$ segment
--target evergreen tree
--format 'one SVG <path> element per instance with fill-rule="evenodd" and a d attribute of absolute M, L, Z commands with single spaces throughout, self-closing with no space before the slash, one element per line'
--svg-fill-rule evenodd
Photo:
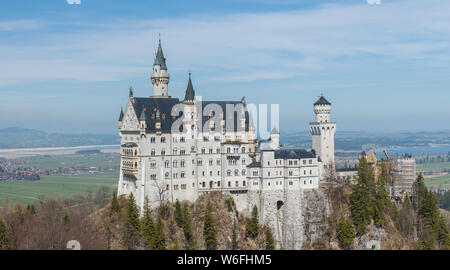
<path fill-rule="evenodd" d="M 352 223 L 348 220 L 341 216 L 338 222 L 337 227 L 337 232 L 336 230 L 338 240 L 340 245 L 344 248 L 347 249 L 350 247 L 354 240 L 355 234 Z"/>
<path fill-rule="evenodd" d="M 135 202 L 134 195 L 131 193 L 128 198 L 126 204 L 126 234 L 125 239 L 128 249 L 133 249 L 136 247 L 138 239 L 140 226 L 139 217 L 139 210 Z"/>
<path fill-rule="evenodd" d="M 155 244 L 155 227 L 153 219 L 149 205 L 149 201 L 147 196 L 145 199 L 144 210 L 144 214 L 142 223 L 142 227 L 141 231 L 142 231 L 143 238 L 146 248 L 150 249 L 154 249 L 155 247 L 154 242 Z"/>
<path fill-rule="evenodd" d="M 9 249 L 9 242 L 7 234 L 6 227 L 2 219 L 0 217 L 0 250 L 5 250 Z"/>
<path fill-rule="evenodd" d="M 366 226 L 370 223 L 373 216 L 374 209 L 373 205 L 373 198 L 374 200 L 373 191 L 373 175 L 370 169 L 369 169 L 367 161 L 364 155 L 361 155 L 358 167 L 358 174 L 357 183 L 354 187 L 351 199 L 351 206 L 352 219 L 355 226 L 356 230 L 359 235 L 363 235 L 367 230 Z"/>
<path fill-rule="evenodd" d="M 165 235 L 163 229 L 163 225 L 161 216 L 159 215 L 155 230 L 154 236 L 153 249 L 158 250 L 166 250 L 166 242 Z"/>
<path fill-rule="evenodd" d="M 237 226 L 236 221 L 235 219 L 233 223 L 232 234 L 232 250 L 236 250 L 238 249 L 237 234 Z"/>
<path fill-rule="evenodd" d="M 113 196 L 111 204 L 111 212 L 114 213 L 118 213 L 120 212 L 120 208 L 119 203 L 117 197 L 117 193 L 115 190 L 113 193 Z"/>
<path fill-rule="evenodd" d="M 382 225 L 383 219 L 383 214 L 386 207 L 390 204 L 389 195 L 387 191 L 386 185 L 389 183 L 389 177 L 386 170 L 384 163 L 381 168 L 381 173 L 376 184 L 376 188 L 375 201 L 373 212 L 373 217 L 375 224 L 380 225 L 378 226 Z"/>
<path fill-rule="evenodd" d="M 191 217 L 188 208 L 186 204 L 184 204 L 182 214 L 183 212 L 183 219 L 182 226 L 186 244 L 186 249 L 189 250 L 195 250 L 195 248 L 196 244 L 194 239 L 193 238 L 191 223 Z"/>
<path fill-rule="evenodd" d="M 178 226 L 181 227 L 182 227 L 183 215 L 181 205 L 179 201 L 177 200 L 176 199 L 175 206 L 175 213 L 174 211 L 175 220 Z"/>
<path fill-rule="evenodd" d="M 259 232 L 259 231 L 258 210 L 256 206 L 256 205 L 252 208 L 251 218 L 247 218 L 246 229 L 246 236 L 249 237 L 255 238 L 258 236 Z"/>
<path fill-rule="evenodd" d="M 271 231 L 270 228 L 266 228 L 266 250 L 274 250 L 275 248 L 274 239 Z"/>
<path fill-rule="evenodd" d="M 210 202 L 208 202 L 206 211 L 204 219 L 204 229 L 203 234 L 205 241 L 205 243 L 207 250 L 215 250 L 217 247 L 217 234 L 215 226 L 215 222 L 212 215 L 212 208 Z"/>

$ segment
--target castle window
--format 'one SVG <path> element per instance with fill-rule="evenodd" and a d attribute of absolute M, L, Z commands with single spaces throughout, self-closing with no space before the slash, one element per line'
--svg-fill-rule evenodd
<path fill-rule="evenodd" d="M 246 170 L 244 168 L 242 171 L 242 175 L 245 176 L 246 174 Z"/>
<path fill-rule="evenodd" d="M 309 162 L 309 164 L 312 164 L 312 159 L 310 159 Z"/>
<path fill-rule="evenodd" d="M 293 176 L 293 172 L 291 171 L 289 171 L 289 176 Z"/>
<path fill-rule="evenodd" d="M 155 143 L 155 137 L 151 137 L 150 141 L 152 142 L 150 143 Z"/>
<path fill-rule="evenodd" d="M 289 185 L 293 186 L 291 185 L 293 185 L 293 181 L 289 181 Z"/>
<path fill-rule="evenodd" d="M 220 176 L 220 171 L 217 171 L 217 176 Z"/>
<path fill-rule="evenodd" d="M 216 161 L 216 165 L 220 165 L 221 161 L 222 160 L 218 159 Z"/>
<path fill-rule="evenodd" d="M 185 178 L 185 172 L 181 172 L 181 178 Z"/>
<path fill-rule="evenodd" d="M 231 170 L 228 170 L 227 172 L 227 176 L 231 176 Z"/>
<path fill-rule="evenodd" d="M 245 159 L 242 159 L 242 165 L 245 165 L 246 163 Z"/>
<path fill-rule="evenodd" d="M 303 164 L 306 164 L 306 160 L 303 160 Z"/>
<path fill-rule="evenodd" d="M 234 171 L 234 175 L 237 176 L 239 175 L 239 173 L 237 169 Z"/>
<path fill-rule="evenodd" d="M 220 148 L 217 148 L 216 151 L 217 154 L 221 153 L 220 152 Z"/>
<path fill-rule="evenodd" d="M 304 184 L 306 184 L 306 181 L 304 181 Z"/>
<path fill-rule="evenodd" d="M 178 190 L 178 185 L 174 185 L 174 190 Z"/>
<path fill-rule="evenodd" d="M 156 166 L 156 161 L 153 160 L 153 162 L 152 160 L 150 164 L 151 168 L 155 168 Z"/>
<path fill-rule="evenodd" d="M 173 150 L 173 155 L 177 155 L 177 149 L 175 147 Z"/>
<path fill-rule="evenodd" d="M 239 182 L 237 180 L 235 183 L 236 188 L 237 187 L 239 186 Z"/>
<path fill-rule="evenodd" d="M 209 159 L 209 165 L 211 165 L 212 167 L 213 163 L 213 159 Z"/>
<path fill-rule="evenodd" d="M 169 190 L 170 188 L 169 184 L 166 185 L 166 190 Z"/>
<path fill-rule="evenodd" d="M 165 152 L 164 148 L 162 151 L 161 149 L 161 155 L 164 156 L 166 152 Z"/>
<path fill-rule="evenodd" d="M 312 184 L 312 180 L 310 180 L 310 184 Z"/>
<path fill-rule="evenodd" d="M 228 146 L 227 151 L 228 154 L 231 153 L 231 150 Z"/>
<path fill-rule="evenodd" d="M 195 171 L 192 171 L 192 175 L 194 176 L 195 175 Z"/>
<path fill-rule="evenodd" d="M 191 152 L 195 152 L 195 147 L 193 145 L 191 148 Z"/>
<path fill-rule="evenodd" d="M 310 170 L 310 175 L 312 175 L 312 170 Z"/>
<path fill-rule="evenodd" d="M 165 143 L 166 139 L 165 137 L 161 137 L 161 143 Z"/>
<path fill-rule="evenodd" d="M 165 179 L 169 179 L 169 172 L 166 172 L 165 175 Z"/>
<path fill-rule="evenodd" d="M 243 181 L 243 185 L 245 188 L 246 184 L 246 181 Z"/>
<path fill-rule="evenodd" d="M 202 148 L 201 153 L 204 154 L 205 154 L 205 148 Z"/>
<path fill-rule="evenodd" d="M 185 160 L 181 160 L 180 163 L 181 167 L 185 167 Z"/>
<path fill-rule="evenodd" d="M 231 187 L 231 181 L 228 181 L 228 187 Z"/>
<path fill-rule="evenodd" d="M 242 153 L 245 153 L 246 151 L 245 147 L 241 147 L 243 148 L 241 149 Z"/>
<path fill-rule="evenodd" d="M 221 182 L 219 181 L 217 181 L 217 186 L 220 187 Z"/>
<path fill-rule="evenodd" d="M 176 168 L 177 166 L 177 161 L 173 161 L 173 167 Z"/>
<path fill-rule="evenodd" d="M 202 175 L 204 178 L 205 174 L 205 171 L 202 171 Z"/>
<path fill-rule="evenodd" d="M 169 168 L 170 167 L 170 163 L 169 160 L 166 160 L 165 163 L 165 168 Z"/>
<path fill-rule="evenodd" d="M 185 137 L 181 137 L 180 140 L 180 142 L 185 142 Z"/>
<path fill-rule="evenodd" d="M 213 153 L 213 149 L 211 147 L 209 150 L 209 154 L 212 154 Z"/>
<path fill-rule="evenodd" d="M 270 166 L 270 161 L 268 161 L 268 166 Z"/>
<path fill-rule="evenodd" d="M 186 188 L 186 184 L 182 184 L 181 187 L 181 189 L 185 190 Z"/>
<path fill-rule="evenodd" d="M 152 149 L 151 152 L 151 156 L 155 156 L 155 149 Z"/>
<path fill-rule="evenodd" d="M 210 172 L 210 176 L 213 176 L 213 172 L 211 170 Z"/>
<path fill-rule="evenodd" d="M 202 159 L 198 159 L 197 161 L 197 165 L 200 166 L 202 166 Z"/>

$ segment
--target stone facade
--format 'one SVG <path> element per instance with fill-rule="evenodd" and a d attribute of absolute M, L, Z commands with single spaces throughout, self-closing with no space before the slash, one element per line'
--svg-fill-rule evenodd
<path fill-rule="evenodd" d="M 268 140 L 258 140 L 255 136 L 255 129 L 251 123 L 244 97 L 239 101 L 203 101 L 196 98 L 190 74 L 184 100 L 170 97 L 168 92 L 169 74 L 160 41 L 152 72 L 153 96 L 146 98 L 134 97 L 130 89 L 130 95 L 125 111 L 121 111 L 119 122 L 119 132 L 121 139 L 121 167 L 118 188 L 118 195 L 133 193 L 141 210 L 147 197 L 152 207 L 158 207 L 162 202 L 189 201 L 195 201 L 201 194 L 216 191 L 231 195 L 234 199 L 238 210 L 248 214 L 255 205 L 259 210 L 260 222 L 269 225 L 273 232 L 278 246 L 288 249 L 300 249 L 304 237 L 305 221 L 303 200 L 304 192 L 319 189 L 323 162 L 334 162 L 334 135 L 336 124 L 330 122 L 331 105 L 322 95 L 314 106 L 316 121 L 311 123 L 311 132 L 313 136 L 313 150 L 280 148 L 278 130 L 273 129 Z"/>

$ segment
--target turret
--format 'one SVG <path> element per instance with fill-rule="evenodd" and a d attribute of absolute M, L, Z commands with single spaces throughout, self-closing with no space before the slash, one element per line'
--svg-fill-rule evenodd
<path fill-rule="evenodd" d="M 191 79 L 191 72 L 189 72 L 189 78 L 187 87 L 184 100 L 184 103 L 188 104 L 192 104 L 195 98 L 195 91 L 193 87 L 193 85 Z"/>
<path fill-rule="evenodd" d="M 315 121 L 310 123 L 310 130 L 312 137 L 312 149 L 315 150 L 316 155 L 321 159 L 323 167 L 334 167 L 334 161 L 335 163 L 334 154 L 334 136 L 336 128 L 336 123 L 330 121 L 331 103 L 327 101 L 322 94 L 314 104 Z"/>
<path fill-rule="evenodd" d="M 121 110 L 118 122 L 119 122 L 119 130 L 122 126 L 122 123 L 124 115 L 123 110 L 123 108 L 121 108 Z"/>
<path fill-rule="evenodd" d="M 321 123 L 326 123 L 330 122 L 331 104 L 331 103 L 326 100 L 323 96 L 319 96 L 318 100 L 314 103 L 314 111 L 316 115 L 316 122 Z"/>
<path fill-rule="evenodd" d="M 270 135 L 270 145 L 272 149 L 279 149 L 279 140 L 280 134 L 278 130 L 274 127 L 271 132 Z"/>
<path fill-rule="evenodd" d="M 168 97 L 168 85 L 170 76 L 167 70 L 166 60 L 163 53 L 161 44 L 161 40 L 159 40 L 158 48 L 153 66 L 153 71 L 151 77 L 152 82 L 153 86 L 153 97 L 164 97 L 164 98 Z"/>

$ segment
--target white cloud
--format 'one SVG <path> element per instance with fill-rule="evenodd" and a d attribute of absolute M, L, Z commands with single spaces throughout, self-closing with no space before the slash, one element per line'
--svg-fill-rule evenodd
<path fill-rule="evenodd" d="M 81 4 L 81 0 L 67 0 L 67 2 L 69 5 L 78 4 L 78 5 Z"/>

